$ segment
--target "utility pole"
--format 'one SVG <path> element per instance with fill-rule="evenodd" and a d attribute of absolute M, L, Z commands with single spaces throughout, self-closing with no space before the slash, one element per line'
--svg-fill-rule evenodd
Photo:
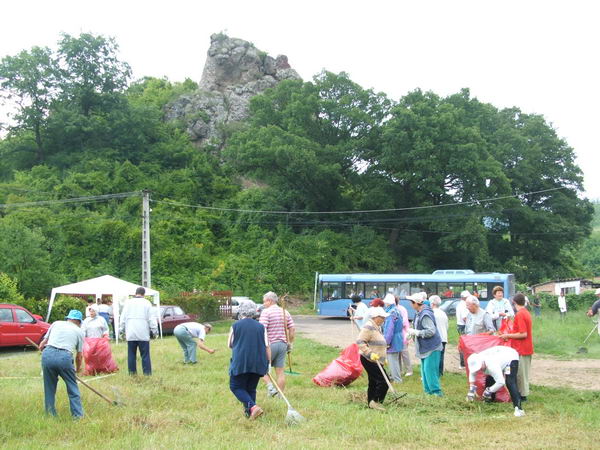
<path fill-rule="evenodd" d="M 142 286 L 149 288 L 151 287 L 151 268 L 150 245 L 150 191 L 145 189 L 142 192 L 142 206 L 143 210 L 142 219 Z"/>

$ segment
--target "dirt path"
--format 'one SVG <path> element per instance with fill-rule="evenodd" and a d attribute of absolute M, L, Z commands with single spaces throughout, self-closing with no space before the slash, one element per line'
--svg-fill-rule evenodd
<path fill-rule="evenodd" d="M 566 387 L 589 390 L 600 390 L 600 360 L 594 359 L 558 360 L 542 355 L 534 355 L 532 362 L 531 377 L 531 384 L 553 387 Z M 346 319 L 334 318 L 327 318 L 307 315 L 293 317 L 296 323 L 297 331 L 305 337 L 323 344 L 340 348 L 344 348 L 356 339 L 356 333 L 352 330 L 350 322 Z M 445 363 L 446 370 L 460 374 L 458 354 L 455 346 L 449 345 L 446 350 Z M 410 350 L 413 363 L 420 363 L 414 359 L 414 349 L 411 344 Z"/>

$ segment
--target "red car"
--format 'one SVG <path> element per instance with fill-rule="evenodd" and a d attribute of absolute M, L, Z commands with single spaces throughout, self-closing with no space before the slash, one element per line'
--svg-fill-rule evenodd
<path fill-rule="evenodd" d="M 175 327 L 178 325 L 183 323 L 196 321 L 198 315 L 192 314 L 186 314 L 182 308 L 178 306 L 172 305 L 161 305 L 160 307 L 161 313 L 160 318 L 161 316 L 162 330 L 163 334 L 172 334 Z"/>
<path fill-rule="evenodd" d="M 32 314 L 26 309 L 20 306 L 14 304 L 0 303 L 0 347 L 32 345 L 26 339 L 26 337 L 39 344 L 49 328 L 50 324 L 43 321 L 41 316 Z"/>

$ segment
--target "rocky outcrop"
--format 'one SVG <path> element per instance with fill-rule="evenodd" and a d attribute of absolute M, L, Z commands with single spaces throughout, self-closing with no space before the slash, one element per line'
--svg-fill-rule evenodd
<path fill-rule="evenodd" d="M 291 68 L 285 55 L 280 55 L 274 58 L 259 50 L 251 43 L 240 39 L 230 38 L 223 33 L 211 35 L 211 42 L 199 87 L 196 92 L 182 96 L 167 106 L 165 115 L 167 120 L 178 120 L 183 121 L 192 139 L 200 143 L 214 140 L 221 143 L 223 126 L 232 123 L 242 121 L 248 117 L 248 108 L 250 98 L 286 79 L 301 79 L 296 71 Z"/>

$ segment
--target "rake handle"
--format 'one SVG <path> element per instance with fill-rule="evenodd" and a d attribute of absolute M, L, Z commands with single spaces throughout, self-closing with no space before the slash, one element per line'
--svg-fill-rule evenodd
<path fill-rule="evenodd" d="M 388 387 L 393 394 L 397 394 L 388 377 L 384 369 L 379 361 L 375 361 L 381 372 L 388 386 Z"/>
<path fill-rule="evenodd" d="M 88 384 L 76 375 L 76 380 L 83 385 L 99 396 L 110 404 L 112 405 L 116 405 L 118 403 L 115 401 L 111 400 L 101 393 Z"/>
<path fill-rule="evenodd" d="M 287 404 L 288 408 L 293 409 L 290 403 L 286 397 L 285 396 L 283 392 L 278 385 L 273 377 L 269 371 L 267 374 L 272 383 L 276 388 L 279 393 Z"/>

